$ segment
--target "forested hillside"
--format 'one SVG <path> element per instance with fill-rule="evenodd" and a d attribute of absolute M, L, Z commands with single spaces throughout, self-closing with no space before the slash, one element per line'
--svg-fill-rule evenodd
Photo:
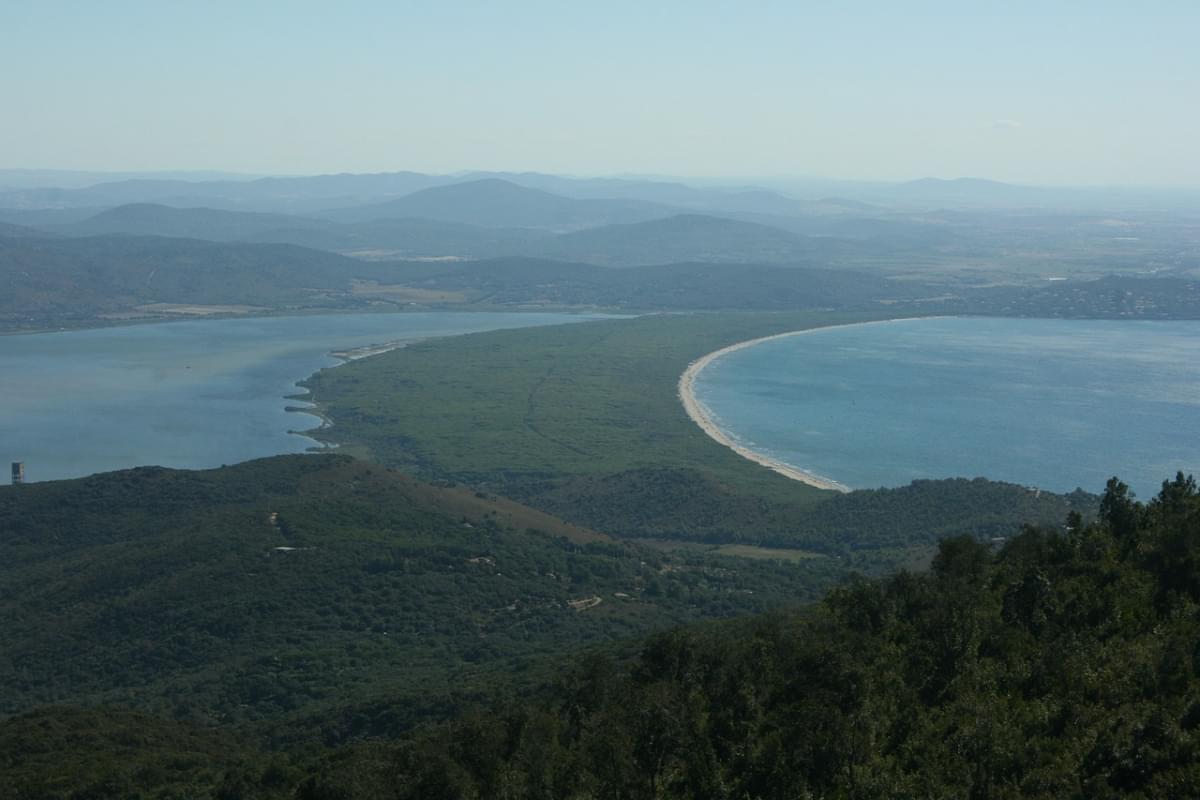
<path fill-rule="evenodd" d="M 511 309 L 528 310 L 572 308 L 621 310 L 878 308 L 917 299 L 932 291 L 918 283 L 899 283 L 869 274 L 821 269 L 693 263 L 624 270 L 530 258 L 507 258 L 478 261 L 419 263 L 351 258 L 294 244 L 219 242 L 164 236 L 116 235 L 50 238 L 31 229 L 10 226 L 16 233 L 0 237 L 0 277 L 10 290 L 0 298 L 0 329 L 32 329 L 164 316 L 163 305 L 202 306 L 189 313 L 275 312 L 304 310 Z M 417 256 L 425 253 L 424 244 L 452 240 L 462 243 L 451 252 L 472 255 L 538 239 L 537 235 L 417 220 L 386 220 L 325 230 L 290 229 L 280 238 L 323 247 L 331 236 L 348 249 L 367 255 L 381 242 Z M 186 216 L 180 223 L 185 230 L 210 223 L 210 215 Z"/>
<path fill-rule="evenodd" d="M 293 309 L 334 305 L 328 292 L 344 292 L 354 277 L 374 277 L 379 271 L 369 264 L 329 253 L 286 245 L 225 244 L 163 237 L 105 236 L 74 239 L 0 239 L 0 278 L 6 289 L 0 297 L 0 328 L 35 328 L 56 325 L 95 324 L 107 316 L 125 314 L 144 304 L 169 303 Z"/>
<path fill-rule="evenodd" d="M 538 689 L 497 682 L 468 705 L 443 705 L 441 721 L 404 732 L 392 709 L 376 704 L 314 722 L 300 718 L 261 728 L 230 727 L 228 719 L 198 725 L 116 709 L 45 708 L 0 721 L 0 784 L 20 799 L 150 797 L 402 800 L 409 798 L 641 798 L 1190 797 L 1200 793 L 1200 501 L 1193 479 L 1178 475 L 1151 503 L 1137 503 L 1117 479 L 1110 481 L 1093 524 L 1070 514 L 1063 525 L 1028 528 L 999 547 L 966 536 L 943 540 L 928 573 L 848 581 L 812 608 L 677 629 L 648 638 L 633 659 L 596 652 L 581 654 Z M 294 681 L 295 656 L 269 654 L 259 690 Z M 340 675 L 378 652 L 348 649 Z M 324 747 L 306 743 L 313 725 L 324 730 Z M 320 476 L 331 465 L 291 460 Z M 261 571 L 254 582 L 265 592 L 276 579 Z M 363 468 L 342 463 L 338 484 Z M 240 492 L 230 484 L 222 490 L 231 500 Z M 120 609 L 120 589 L 107 602 Z M 135 484 L 148 473 L 125 474 Z"/>
<path fill-rule="evenodd" d="M 277 215 L 140 205 L 119 208 L 71 225 L 49 226 L 56 231 L 154 231 L 165 235 L 98 235 L 73 238 L 19 225 L 0 225 L 0 277 L 9 289 L 0 298 L 0 330 L 33 330 L 195 314 L 265 313 L 349 310 L 396 311 L 419 309 L 677 311 L 870 311 L 894 315 L 939 314 L 1112 318 L 1194 318 L 1200 315 L 1200 284 L 1192 277 L 1114 277 L 1085 281 L 976 285 L 983 279 L 883 270 L 861 245 L 816 236 L 806 239 L 764 226 L 707 217 L 677 217 L 631 226 L 643 241 L 630 245 L 624 230 L 605 227 L 556 237 L 544 230 L 487 227 L 421 219 L 386 219 L 344 224 Z M 1192 262 L 1176 260 L 1181 273 Z"/>
<path fill-rule="evenodd" d="M 664 553 L 623 543 L 500 498 L 488 498 L 467 489 L 425 484 L 343 455 L 277 457 L 204 472 L 143 468 L 66 481 L 0 487 L 0 624 L 5 633 L 4 657 L 0 659 L 0 715 L 48 704 L 118 704 L 207 725 L 323 716 L 317 727 L 332 726 L 341 709 L 356 703 L 398 704 L 397 720 L 420 718 L 428 707 L 451 707 L 454 693 L 469 692 L 478 680 L 538 670 L 539 659 L 563 656 L 569 648 L 618 640 L 689 620 L 742 614 L 814 599 L 845 569 L 837 560 L 816 558 L 792 564 L 713 557 L 694 552 Z"/>
<path fill-rule="evenodd" d="M 1179 475 L 1148 505 L 1135 502 L 1116 478 L 1107 485 L 1101 520 L 1088 526 L 1073 516 L 1065 528 L 1030 528 L 998 550 L 965 536 L 943 541 L 929 574 L 902 573 L 884 581 L 857 581 L 832 592 L 814 615 L 770 615 L 753 623 L 682 630 L 654 637 L 627 671 L 603 660 L 590 661 L 541 703 L 473 715 L 386 748 L 363 748 L 327 761 L 323 772 L 304 783 L 304 797 L 451 797 L 596 798 L 1193 797 L 1200 794 L 1200 503 L 1193 480 Z"/>

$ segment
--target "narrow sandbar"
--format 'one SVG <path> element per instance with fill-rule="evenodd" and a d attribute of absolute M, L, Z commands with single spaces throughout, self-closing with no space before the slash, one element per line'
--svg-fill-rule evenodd
<path fill-rule="evenodd" d="M 708 436 L 747 459 L 766 467 L 788 478 L 822 489 L 849 493 L 850 488 L 836 481 L 783 462 L 752 450 L 736 441 L 728 435 L 715 423 L 713 414 L 695 395 L 695 382 L 698 375 L 714 361 L 733 352 L 768 341 L 802 335 L 837 327 L 885 324 L 900 320 L 883 320 L 832 326 L 825 326 L 782 333 L 740 342 L 710 353 L 692 362 L 680 377 L 678 385 L 678 394 L 686 413 Z"/>
<path fill-rule="evenodd" d="M 403 348 L 416 340 L 402 340 L 385 343 L 365 345 L 349 349 L 331 352 L 332 356 L 347 362 L 382 354 L 394 350 Z"/>

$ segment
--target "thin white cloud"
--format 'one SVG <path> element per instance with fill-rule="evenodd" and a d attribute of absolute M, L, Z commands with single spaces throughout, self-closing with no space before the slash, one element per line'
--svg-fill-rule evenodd
<path fill-rule="evenodd" d="M 993 122 L 990 126 L 994 129 L 1007 130 L 1022 128 L 1022 123 L 1019 121 L 1010 119 L 1000 119 Z"/>

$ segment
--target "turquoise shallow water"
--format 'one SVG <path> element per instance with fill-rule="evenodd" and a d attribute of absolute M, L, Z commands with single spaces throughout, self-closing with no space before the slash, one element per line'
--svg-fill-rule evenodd
<path fill-rule="evenodd" d="M 716 359 L 696 380 L 697 396 L 729 435 L 756 451 L 855 488 L 904 485 L 915 479 L 982 476 L 1060 492 L 1080 487 L 1097 493 L 1115 473 L 1145 499 L 1178 470 L 1200 474 L 1200 322 L 1033 320 L 952 318 L 901 321 L 830 329 L 766 342 Z"/>
<path fill-rule="evenodd" d="M 8 461 L 26 461 L 29 481 L 76 477 L 97 472 L 151 464 L 184 468 L 206 468 L 274 454 L 304 451 L 316 443 L 289 431 L 315 428 L 318 418 L 284 410 L 305 403 L 284 398 L 298 391 L 295 384 L 318 370 L 339 363 L 329 352 L 360 346 L 488 330 L 579 321 L 595 317 L 557 314 L 414 313 L 410 314 L 366 314 L 190 321 L 42 334 L 0 337 L 0 459 L 7 480 Z"/>

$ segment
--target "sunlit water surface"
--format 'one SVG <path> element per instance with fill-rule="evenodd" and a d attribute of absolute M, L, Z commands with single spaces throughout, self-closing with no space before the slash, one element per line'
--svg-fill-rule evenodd
<path fill-rule="evenodd" d="M 1033 320 L 952 318 L 903 321 L 829 329 L 767 342 L 723 356 L 702 372 L 696 384 L 698 398 L 712 411 L 721 427 L 749 448 L 855 488 L 904 485 L 915 479 L 980 476 L 1058 491 L 1080 487 L 1097 493 L 1115 473 L 1146 499 L 1179 470 L 1200 473 L 1200 322 Z"/>
<path fill-rule="evenodd" d="M 102 471 L 152 464 L 183 468 L 206 468 L 268 455 L 305 451 L 316 442 L 291 431 L 312 429 L 320 421 L 313 415 L 290 413 L 285 408 L 306 405 L 301 401 L 284 399 L 298 391 L 295 384 L 319 370 L 340 363 L 330 352 L 374 344 L 489 330 L 582 321 L 592 316 L 535 313 L 413 313 L 409 314 L 361 314 L 183 321 L 159 324 L 0 337 L 0 459 L 7 482 L 8 461 L 25 461 L 29 481 L 76 477 Z"/>

